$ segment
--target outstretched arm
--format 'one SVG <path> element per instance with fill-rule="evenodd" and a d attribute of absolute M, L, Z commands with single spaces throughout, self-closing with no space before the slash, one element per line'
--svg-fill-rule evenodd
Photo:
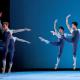
<path fill-rule="evenodd" d="M 72 34 L 64 33 L 64 36 L 67 37 L 72 37 Z"/>
<path fill-rule="evenodd" d="M 25 42 L 25 43 L 29 44 L 32 43 L 23 39 L 21 39 L 17 37 L 16 36 L 16 40 L 21 42 Z"/>
<path fill-rule="evenodd" d="M 69 14 L 66 18 L 66 23 L 67 27 L 72 34 L 72 29 L 69 24 L 68 22 L 68 18 L 69 19 L 71 15 Z"/>
<path fill-rule="evenodd" d="M 21 29 L 13 30 L 13 33 L 16 33 L 26 31 L 31 31 L 31 29 L 27 28 L 23 28 L 25 29 Z"/>

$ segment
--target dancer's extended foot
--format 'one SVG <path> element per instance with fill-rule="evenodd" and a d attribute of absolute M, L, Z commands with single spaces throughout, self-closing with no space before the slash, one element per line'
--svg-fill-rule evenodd
<path fill-rule="evenodd" d="M 11 72 L 12 66 L 14 64 L 10 63 L 9 66 L 8 74 L 9 73 Z"/>
<path fill-rule="evenodd" d="M 38 37 L 41 41 L 47 43 L 45 44 L 49 44 L 51 42 L 47 40 L 42 37 Z"/>
<path fill-rule="evenodd" d="M 2 68 L 2 72 L 4 75 L 5 71 L 6 68 Z"/>
<path fill-rule="evenodd" d="M 56 64 L 55 63 L 55 68 L 53 69 L 57 70 L 58 65 Z"/>
<path fill-rule="evenodd" d="M 77 69 L 76 68 L 76 63 L 74 63 L 73 66 L 73 70 Z"/>
<path fill-rule="evenodd" d="M 3 60 L 3 62 L 2 73 L 5 73 L 6 67 L 6 60 Z"/>

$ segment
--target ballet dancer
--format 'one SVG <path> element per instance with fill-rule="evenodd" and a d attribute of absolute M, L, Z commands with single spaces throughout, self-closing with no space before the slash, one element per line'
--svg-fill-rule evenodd
<path fill-rule="evenodd" d="M 71 28 L 68 22 L 68 18 L 69 19 L 71 15 L 69 14 L 66 18 L 66 23 L 67 27 L 72 35 L 72 37 L 70 38 L 65 38 L 66 41 L 67 39 L 67 41 L 72 43 L 73 49 L 73 68 L 75 71 L 76 67 L 76 57 L 77 47 L 79 39 L 80 29 L 77 28 L 78 24 L 77 22 L 72 22 L 72 26 Z"/>
<path fill-rule="evenodd" d="M 43 38 L 44 37 L 39 37 L 39 38 L 41 41 L 46 43 L 47 44 L 52 44 L 54 46 L 58 46 L 59 48 L 59 52 L 57 58 L 57 63 L 55 65 L 55 70 L 56 70 L 59 64 L 60 60 L 63 50 L 64 44 L 64 40 L 63 36 L 68 37 L 66 36 L 71 36 L 71 34 L 68 34 L 64 33 L 64 29 L 61 25 L 59 28 L 59 31 L 57 31 L 56 26 L 57 22 L 57 18 L 54 22 L 54 31 L 51 31 L 52 34 L 57 36 L 58 40 L 53 42 L 50 41 Z"/>
<path fill-rule="evenodd" d="M 15 41 L 19 41 L 28 43 L 28 44 L 32 43 L 23 39 L 21 39 L 17 37 L 13 37 L 13 35 L 11 34 L 15 33 L 25 31 L 25 29 L 11 30 L 9 30 L 8 26 L 9 26 L 8 22 L 4 22 L 3 24 L 3 28 L 2 26 L 4 32 L 3 35 L 4 48 L 3 51 L 3 58 L 2 62 L 3 64 L 2 73 L 5 73 L 6 65 L 6 59 L 8 52 L 10 53 L 10 57 L 9 68 L 8 72 L 11 72 L 11 70 L 13 63 L 13 58 L 15 49 L 14 45 Z M 29 29 L 28 31 L 30 31 Z M 27 30 L 27 29 L 26 28 L 26 30 Z"/>

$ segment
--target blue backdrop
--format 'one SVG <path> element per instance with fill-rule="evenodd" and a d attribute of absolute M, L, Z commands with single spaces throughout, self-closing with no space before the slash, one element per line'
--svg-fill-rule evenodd
<path fill-rule="evenodd" d="M 15 43 L 16 49 L 14 59 L 15 67 L 20 68 L 53 68 L 56 62 L 57 55 L 58 51 L 58 47 L 57 47 L 40 42 L 40 40 L 36 37 L 41 36 L 42 36 L 47 39 L 51 41 L 55 41 L 56 39 L 56 37 L 53 37 L 51 33 L 50 34 L 50 30 L 53 30 L 53 22 L 57 17 L 58 21 L 58 25 L 57 27 L 61 26 L 60 25 L 64 26 L 65 30 L 65 32 L 69 33 L 69 32 L 66 26 L 65 21 L 65 17 L 69 14 L 71 14 L 72 15 L 69 21 L 71 25 L 71 21 L 77 21 L 79 24 L 80 18 L 80 0 L 10 0 L 10 14 L 11 28 L 16 29 L 21 28 L 28 27 L 32 29 L 32 32 L 28 32 L 18 33 L 14 36 L 16 36 L 23 39 L 28 40 L 32 42 L 32 44 L 30 45 L 24 43 L 18 42 Z M 70 43 L 66 42 L 65 41 L 65 45 L 63 53 L 61 57 L 61 61 L 59 67 L 60 68 L 72 68 L 72 62 L 73 64 L 72 57 L 72 45 Z M 78 69 L 80 66 L 80 62 L 79 64 L 80 58 L 80 49 L 79 47 L 80 45 L 78 45 L 77 58 L 77 65 Z M 79 25 L 80 27 L 80 24 Z"/>

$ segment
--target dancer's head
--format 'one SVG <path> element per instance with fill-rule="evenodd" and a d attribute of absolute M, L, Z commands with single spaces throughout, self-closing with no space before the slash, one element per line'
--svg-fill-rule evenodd
<path fill-rule="evenodd" d="M 62 33 L 64 33 L 64 29 L 61 25 L 59 28 L 59 32 Z"/>
<path fill-rule="evenodd" d="M 9 26 L 9 23 L 7 22 L 3 22 L 3 26 L 2 27 L 4 31 L 7 31 Z"/>
<path fill-rule="evenodd" d="M 76 22 L 72 22 L 72 27 L 74 30 L 77 29 L 78 23 Z"/>

